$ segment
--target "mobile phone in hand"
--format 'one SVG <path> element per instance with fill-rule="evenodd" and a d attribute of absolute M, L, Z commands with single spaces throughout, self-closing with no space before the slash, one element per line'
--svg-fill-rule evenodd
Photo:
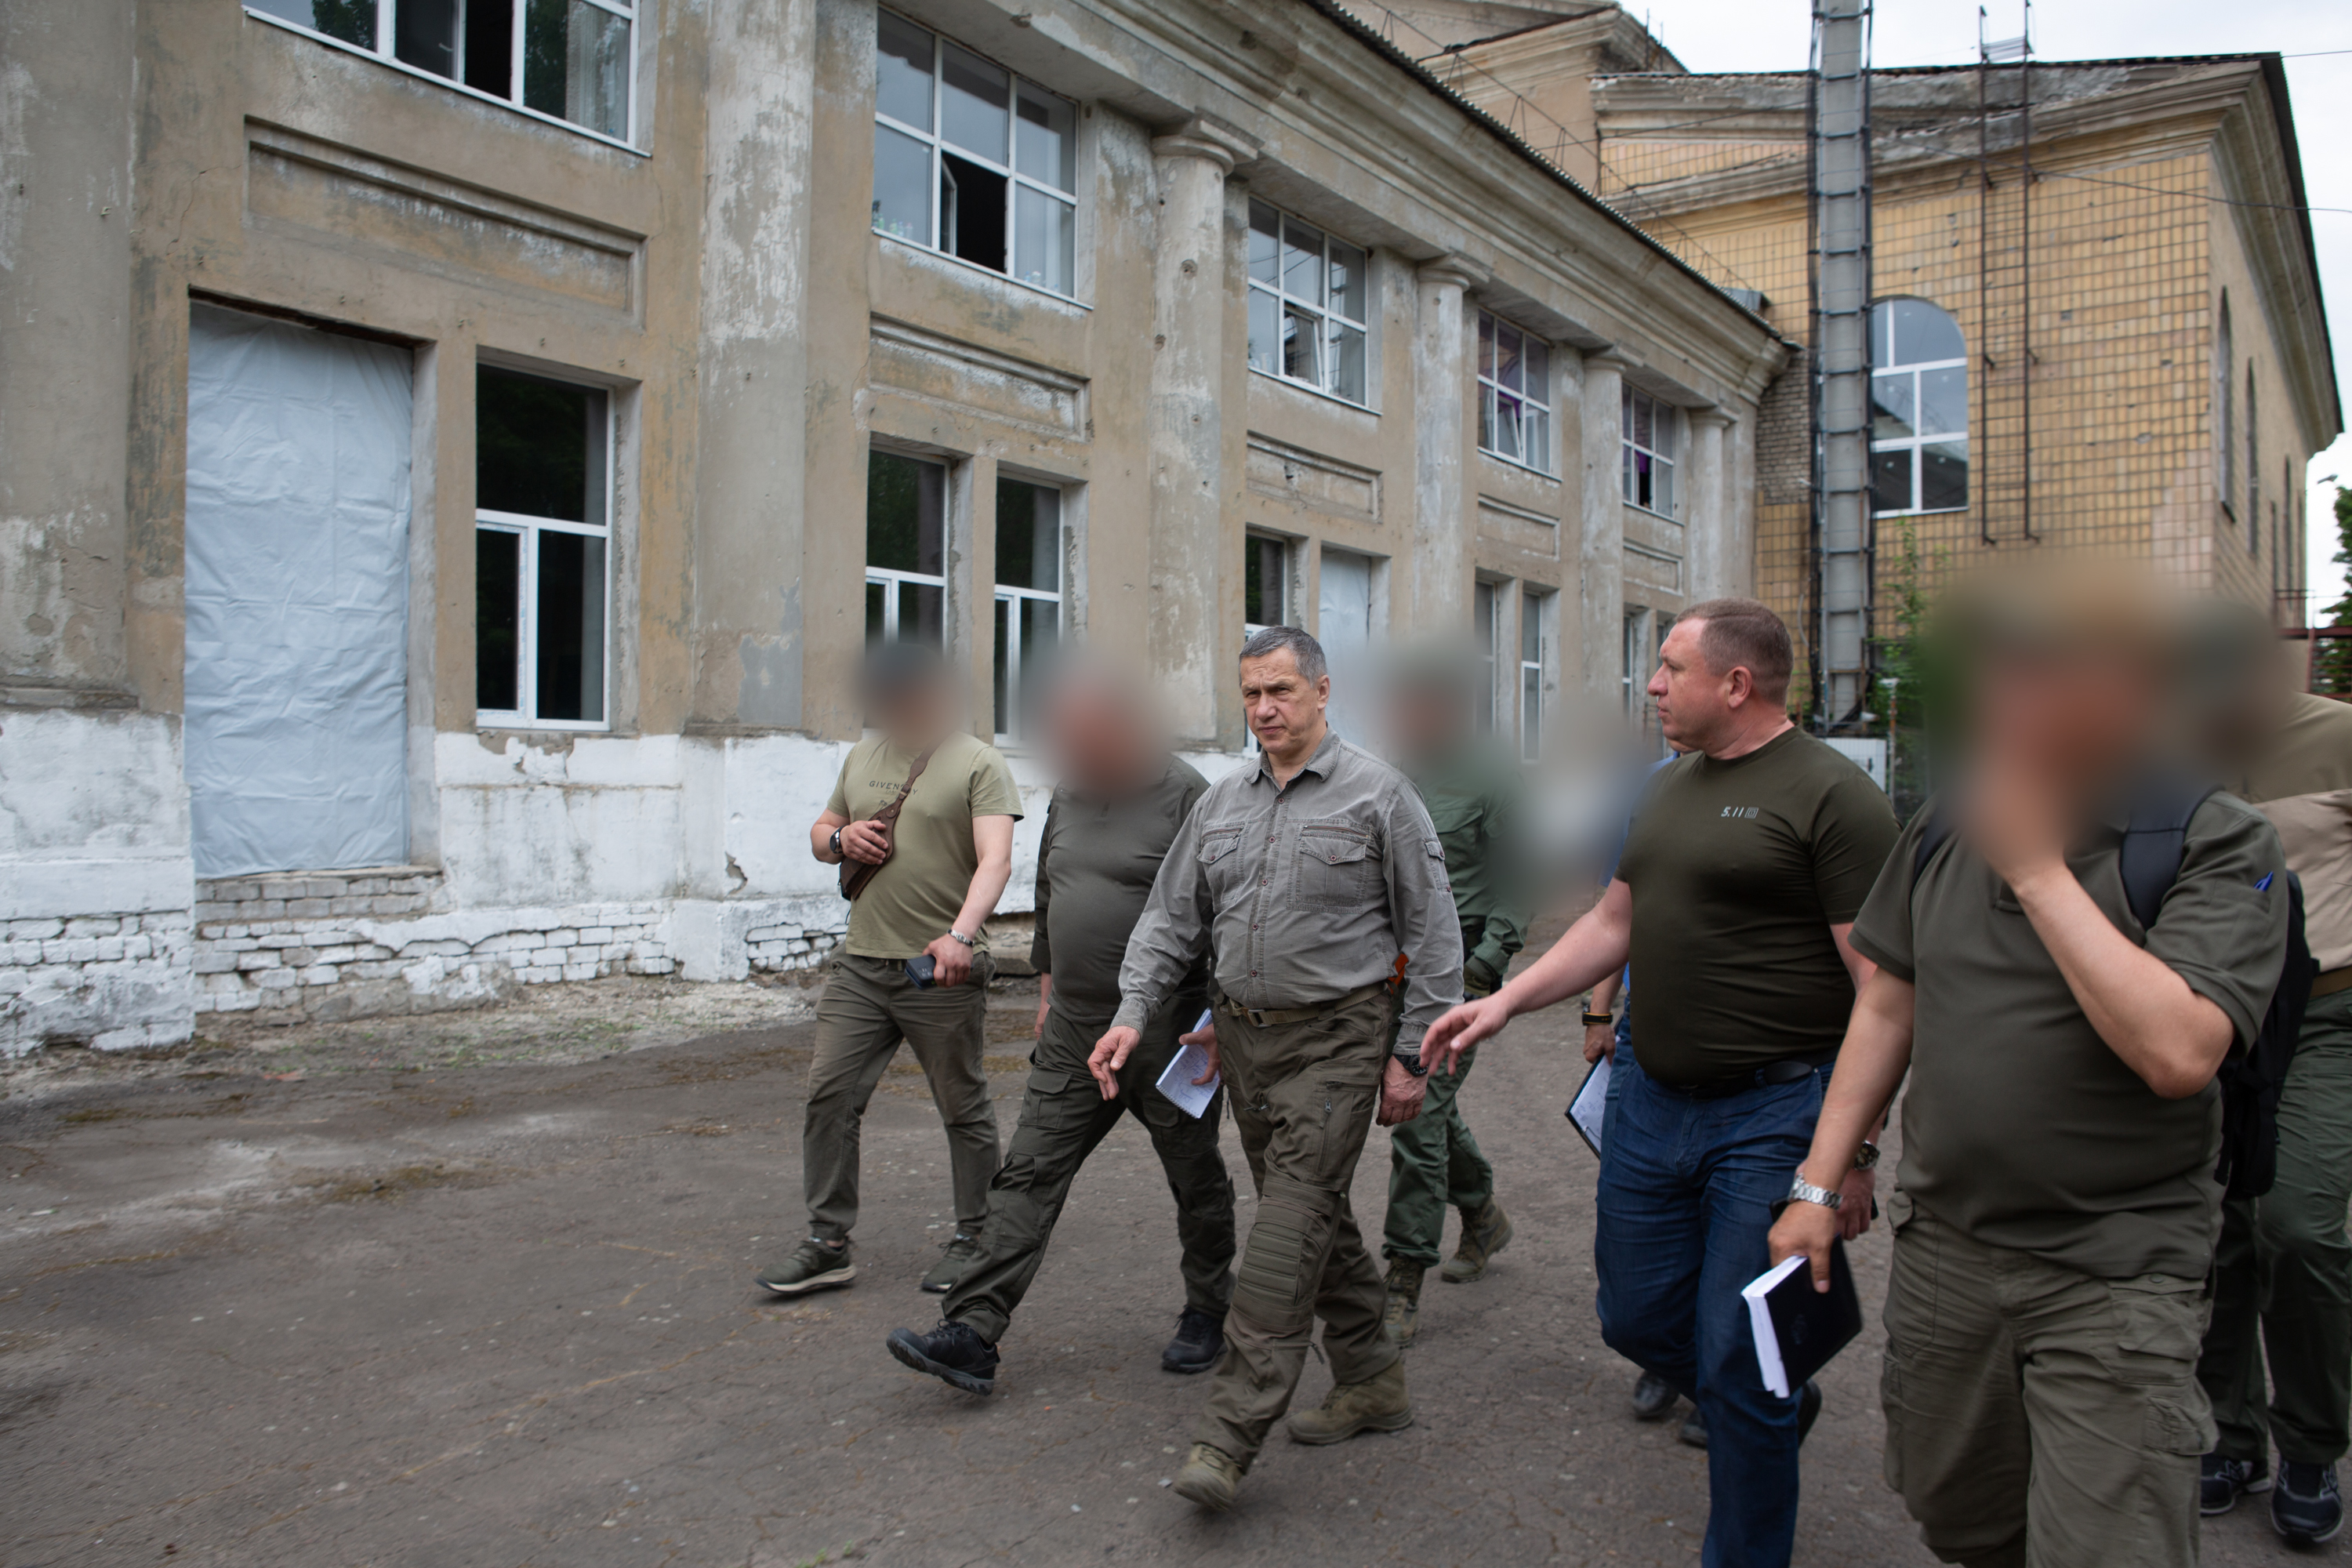
<path fill-rule="evenodd" d="M 929 989 L 936 984 L 936 958 L 926 952 L 906 962 L 904 968 L 910 982 L 919 989 Z"/>

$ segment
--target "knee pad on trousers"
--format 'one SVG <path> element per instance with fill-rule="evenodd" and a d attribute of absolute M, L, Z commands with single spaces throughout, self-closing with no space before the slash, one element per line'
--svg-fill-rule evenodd
<path fill-rule="evenodd" d="M 1271 1331 L 1306 1333 L 1311 1327 L 1318 1263 L 1327 1249 L 1336 1220 L 1337 1194 L 1312 1188 L 1284 1176 L 1268 1176 L 1240 1263 L 1234 1298 L 1234 1307 Z"/>

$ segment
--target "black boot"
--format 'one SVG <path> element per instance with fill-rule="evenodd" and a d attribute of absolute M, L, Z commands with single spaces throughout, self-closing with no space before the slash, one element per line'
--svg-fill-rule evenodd
<path fill-rule="evenodd" d="M 977 1394 L 991 1394 L 999 1361 L 997 1351 L 968 1325 L 959 1321 L 944 1321 L 928 1334 L 920 1335 L 904 1328 L 891 1332 L 886 1345 L 894 1357 L 911 1369 L 931 1374 L 962 1391 Z"/>
<path fill-rule="evenodd" d="M 1175 1336 L 1164 1349 L 1161 1359 L 1162 1370 L 1183 1374 L 1198 1373 L 1213 1368 L 1222 1355 L 1224 1342 L 1222 1331 L 1223 1315 L 1207 1312 L 1187 1306 L 1181 1314 Z"/>

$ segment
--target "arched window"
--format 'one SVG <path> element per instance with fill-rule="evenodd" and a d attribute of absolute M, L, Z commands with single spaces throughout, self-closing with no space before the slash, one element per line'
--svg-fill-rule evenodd
<path fill-rule="evenodd" d="M 2233 338 L 2229 298 L 2225 289 L 2221 293 L 2213 363 L 2214 432 L 2219 497 L 2225 510 L 2235 506 L 2234 363 Z"/>
<path fill-rule="evenodd" d="M 1937 306 L 1918 299 L 1900 298 L 1878 301 L 1872 311 L 1874 507 L 1879 515 L 1963 510 L 1969 505 L 1968 374 L 1964 339 L 1956 319 Z"/>

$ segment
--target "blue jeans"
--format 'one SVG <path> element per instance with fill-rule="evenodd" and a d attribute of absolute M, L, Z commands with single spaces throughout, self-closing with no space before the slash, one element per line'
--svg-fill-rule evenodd
<path fill-rule="evenodd" d="M 1791 1556 L 1799 1489 L 1797 1403 L 1764 1389 L 1741 1289 L 1767 1269 L 1770 1205 L 1786 1196 L 1793 1172 L 1807 1153 L 1822 1102 L 1825 1073 L 1710 1100 L 1682 1097 L 1644 1076 L 1628 1049 L 1615 1058 L 1602 1142 L 1594 1244 L 1603 1340 L 1619 1354 L 1662 1377 L 1697 1405 L 1707 1425 L 1711 1511 L 1701 1560 L 1705 1568 L 1785 1568 Z"/>

